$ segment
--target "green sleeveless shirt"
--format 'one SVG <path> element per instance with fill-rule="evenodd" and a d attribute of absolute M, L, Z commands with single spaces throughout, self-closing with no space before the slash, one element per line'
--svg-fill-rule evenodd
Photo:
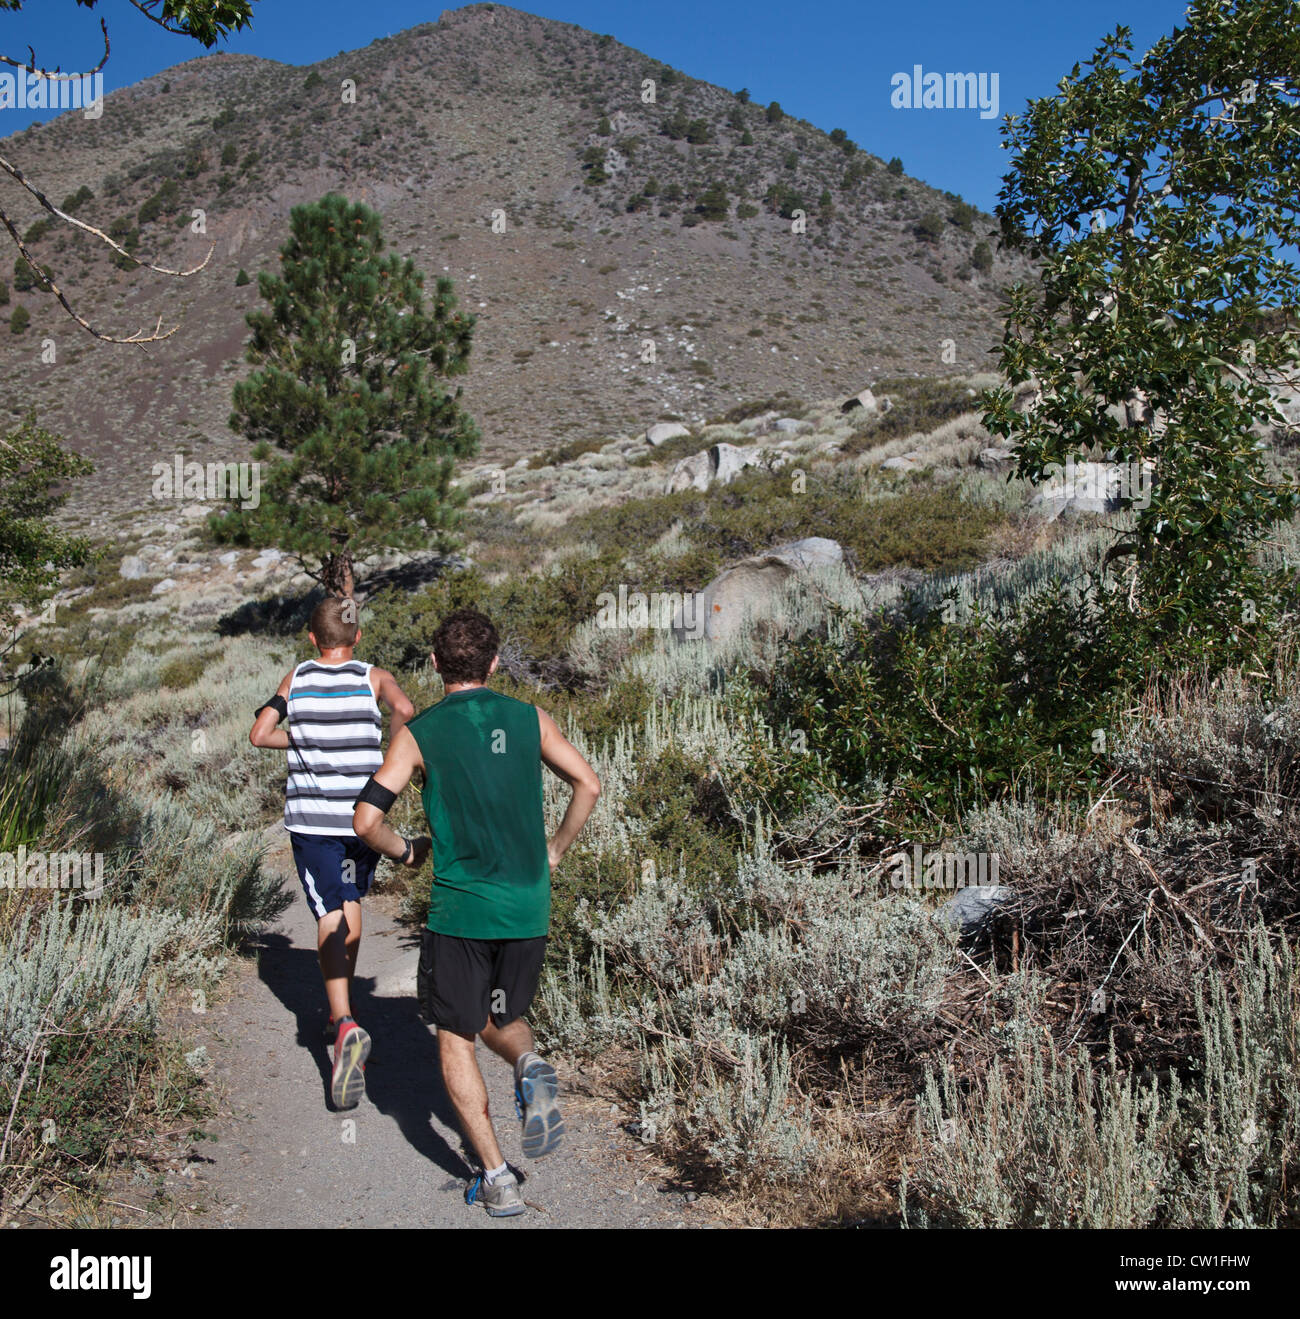
<path fill-rule="evenodd" d="M 421 753 L 427 773 L 422 798 L 431 833 L 433 872 L 428 929 L 446 935 L 483 940 L 534 938 L 549 933 L 550 873 L 543 808 L 539 718 L 536 707 L 480 686 L 450 693 L 407 723 Z"/>

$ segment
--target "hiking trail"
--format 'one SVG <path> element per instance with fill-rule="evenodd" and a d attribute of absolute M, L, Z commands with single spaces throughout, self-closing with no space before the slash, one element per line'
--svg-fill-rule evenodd
<path fill-rule="evenodd" d="M 470 1167 L 439 1072 L 436 1032 L 419 1017 L 414 992 L 419 933 L 392 918 L 395 901 L 380 882 L 363 903 L 363 934 L 353 996 L 354 1013 L 373 1038 L 365 1099 L 350 1112 L 332 1111 L 329 1101 L 330 1052 L 323 1038 L 326 1009 L 315 944 L 315 923 L 299 890 L 287 836 L 278 824 L 265 832 L 271 844 L 265 863 L 293 887 L 294 904 L 252 943 L 255 956 L 235 959 L 195 1034 L 212 1060 L 207 1078 L 219 1111 L 202 1125 L 213 1138 L 194 1145 L 193 1185 L 200 1193 L 201 1211 L 185 1221 L 203 1227 L 465 1227 L 509 1230 L 513 1227 L 677 1227 L 705 1225 L 714 1217 L 705 1200 L 688 1200 L 655 1155 L 619 1126 L 633 1115 L 580 1091 L 582 1079 L 568 1060 L 555 1057 L 567 1134 L 558 1151 L 535 1162 L 522 1158 L 510 1066 L 480 1044 L 477 1050 L 499 1139 L 509 1164 L 521 1172 L 521 1192 L 530 1212 L 511 1219 L 494 1219 L 463 1200 Z"/>

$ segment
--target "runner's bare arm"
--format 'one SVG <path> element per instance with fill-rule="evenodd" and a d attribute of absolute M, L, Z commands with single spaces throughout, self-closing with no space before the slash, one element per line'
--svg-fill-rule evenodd
<path fill-rule="evenodd" d="M 397 734 L 414 715 L 415 710 L 413 705 L 390 672 L 376 667 L 371 669 L 371 677 L 374 682 L 377 699 L 387 704 L 391 712 L 390 731 L 390 744 Z"/>
<path fill-rule="evenodd" d="M 539 708 L 542 760 L 553 772 L 570 784 L 573 792 L 561 824 L 548 845 L 548 855 L 552 869 L 557 865 L 588 819 L 601 793 L 600 779 L 578 751 L 564 736 L 551 716 Z"/>
<path fill-rule="evenodd" d="M 274 707 L 267 705 L 260 710 L 250 731 L 249 739 L 253 747 L 287 749 L 289 745 L 288 731 L 277 727 L 282 717 Z M 283 678 L 275 694 L 282 699 L 287 699 L 293 674 L 292 670 Z"/>
<path fill-rule="evenodd" d="M 373 776 L 376 783 L 398 795 L 406 788 L 416 770 L 423 768 L 423 761 L 414 738 L 407 728 L 401 727 L 392 739 L 383 763 Z M 399 861 L 407 852 L 407 841 L 387 824 L 384 812 L 371 802 L 360 802 L 354 810 L 353 827 L 355 834 L 380 854 Z M 404 864 L 418 869 L 431 849 L 431 839 L 423 836 L 413 840 L 414 851 Z"/>

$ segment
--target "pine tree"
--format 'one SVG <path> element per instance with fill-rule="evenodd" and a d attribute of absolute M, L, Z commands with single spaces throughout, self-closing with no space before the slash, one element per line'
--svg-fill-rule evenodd
<path fill-rule="evenodd" d="M 260 274 L 258 291 L 270 308 L 252 311 L 246 318 L 253 332 L 246 357 L 258 370 L 234 388 L 231 426 L 255 443 L 253 457 L 262 462 L 259 505 L 213 515 L 211 527 L 218 539 L 239 544 L 272 544 L 298 557 L 305 570 L 334 594 L 352 595 L 354 559 L 382 549 L 451 548 L 462 495 L 450 485 L 455 459 L 475 453 L 480 432 L 453 392 L 440 382 L 466 372 L 475 318 L 458 310 L 451 280 L 439 277 L 431 299 L 412 260 L 385 251 L 378 213 L 331 193 L 291 212 L 291 235 L 280 252 L 281 274 Z"/>

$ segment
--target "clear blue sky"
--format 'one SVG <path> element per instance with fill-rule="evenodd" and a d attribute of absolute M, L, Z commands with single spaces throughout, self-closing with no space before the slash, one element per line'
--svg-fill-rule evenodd
<path fill-rule="evenodd" d="M 827 130 L 838 126 L 875 155 L 900 156 L 908 173 L 991 210 L 1008 157 L 999 147 L 998 119 L 983 119 L 976 110 L 902 110 L 890 106 L 891 76 L 920 64 L 925 72 L 998 73 L 1000 114 L 1019 111 L 1028 97 L 1049 93 L 1074 62 L 1086 60 L 1101 37 L 1121 21 L 1130 25 L 1139 51 L 1180 22 L 1186 0 L 984 0 L 891 0 L 823 0 L 802 4 L 784 0 L 535 0 L 515 7 L 606 34 L 703 80 L 735 90 L 747 86 L 756 102 L 779 101 L 785 109 Z M 198 43 L 162 32 L 122 0 L 102 0 L 92 13 L 67 0 L 28 0 L 27 12 L 0 15 L 4 52 L 22 59 L 30 42 L 41 65 L 83 69 L 96 61 L 101 49 L 96 14 L 107 17 L 114 52 L 105 73 L 106 87 L 122 86 L 203 53 Z M 371 4 L 340 0 L 258 0 L 252 29 L 229 40 L 229 49 L 305 65 L 437 17 L 449 5 L 402 0 Z M 0 110 L 0 137 L 42 116 L 32 111 Z"/>

